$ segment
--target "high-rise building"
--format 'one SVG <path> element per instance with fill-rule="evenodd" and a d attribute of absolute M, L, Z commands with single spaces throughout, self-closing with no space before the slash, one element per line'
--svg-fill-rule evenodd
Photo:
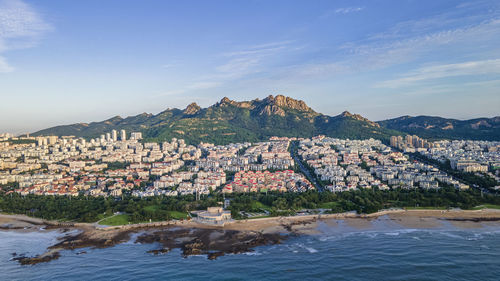
<path fill-rule="evenodd" d="M 108 142 L 111 141 L 111 134 L 110 133 L 106 133 L 106 139 Z"/>
<path fill-rule="evenodd" d="M 392 147 L 396 147 L 397 145 L 397 136 L 391 136 L 390 140 L 390 144 Z"/>
<path fill-rule="evenodd" d="M 58 137 L 56 136 L 50 136 L 49 135 L 48 140 L 49 145 L 53 145 L 57 143 Z"/>
<path fill-rule="evenodd" d="M 116 130 L 112 130 L 112 134 L 111 132 L 112 136 L 112 140 L 116 142 L 117 140 L 117 131 Z"/>
<path fill-rule="evenodd" d="M 397 141 L 398 145 L 403 143 L 403 137 L 401 136 L 397 136 Z"/>
<path fill-rule="evenodd" d="M 120 132 L 120 137 L 121 141 L 125 141 L 126 139 L 126 131 L 122 129 Z"/>
<path fill-rule="evenodd" d="M 413 135 L 412 140 L 412 144 L 414 147 L 418 147 L 419 145 L 420 138 L 416 135 Z"/>
<path fill-rule="evenodd" d="M 140 132 L 132 132 L 131 135 L 131 139 L 136 140 L 138 140 L 142 139 L 142 133 Z"/>
<path fill-rule="evenodd" d="M 413 144 L 413 139 L 411 135 L 406 135 L 405 140 L 406 140 L 406 144 L 410 146 L 414 145 Z"/>

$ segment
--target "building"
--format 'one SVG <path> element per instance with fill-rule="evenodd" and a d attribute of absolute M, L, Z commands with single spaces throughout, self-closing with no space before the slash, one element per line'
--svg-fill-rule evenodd
<path fill-rule="evenodd" d="M 112 133 L 112 139 L 115 143 L 116 142 L 118 138 L 117 137 L 117 131 L 116 130 L 112 130 L 111 135 Z"/>
<path fill-rule="evenodd" d="M 48 143 L 49 145 L 53 145 L 57 143 L 58 137 L 56 136 L 49 136 L 48 139 Z"/>
<path fill-rule="evenodd" d="M 390 144 L 392 147 L 396 147 L 398 142 L 398 140 L 397 136 L 391 136 L 390 140 Z"/>
<path fill-rule="evenodd" d="M 132 132 L 131 135 L 131 139 L 136 140 L 141 140 L 142 138 L 142 133 L 140 132 Z"/>
<path fill-rule="evenodd" d="M 476 161 L 475 160 L 463 159 L 459 159 L 457 160 L 453 159 L 450 163 L 452 168 L 458 170 L 460 170 L 466 172 L 487 172 L 488 170 L 488 166 L 486 165 L 482 165 Z"/>
<path fill-rule="evenodd" d="M 230 211 L 226 211 L 221 207 L 209 207 L 208 206 L 207 211 L 198 212 L 195 220 L 198 222 L 202 223 L 220 225 L 222 226 L 227 222 L 231 221 L 231 213 Z"/>
<path fill-rule="evenodd" d="M 120 132 L 120 137 L 121 141 L 125 141 L 126 139 L 126 131 L 122 129 Z"/>

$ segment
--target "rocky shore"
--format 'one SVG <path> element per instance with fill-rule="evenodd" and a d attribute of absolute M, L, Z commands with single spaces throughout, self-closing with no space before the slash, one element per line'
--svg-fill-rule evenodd
<path fill-rule="evenodd" d="M 62 250 L 73 250 L 87 248 L 108 248 L 134 239 L 134 243 L 153 244 L 158 244 L 159 248 L 147 252 L 156 255 L 164 254 L 175 248 L 180 249 L 184 257 L 192 255 L 206 255 L 208 259 L 213 259 L 226 254 L 235 254 L 253 251 L 256 246 L 277 244 L 294 235 L 313 235 L 318 233 L 318 226 L 320 221 L 331 227 L 335 227 L 341 221 L 345 222 L 349 227 L 357 229 L 366 229 L 371 227 L 372 223 L 377 220 L 383 220 L 393 222 L 403 227 L 418 228 L 433 228 L 442 226 L 442 222 L 446 221 L 457 227 L 470 228 L 490 224 L 500 224 L 500 210 L 487 210 L 472 211 L 454 210 L 393 210 L 364 215 L 357 215 L 353 213 L 268 218 L 237 221 L 229 223 L 222 227 L 200 224 L 192 221 L 188 221 L 165 224 L 144 224 L 131 227 L 110 227 L 104 228 L 91 224 L 64 224 L 58 226 L 54 223 L 21 216 L 0 215 L 0 224 L 1 230 L 21 231 L 38 231 L 51 228 L 57 228 L 61 233 L 58 242 L 48 248 L 45 253 L 35 256 L 20 256 L 13 254 L 13 259 L 23 265 L 30 265 L 46 262 L 60 258 Z"/>
<path fill-rule="evenodd" d="M 210 259 L 214 259 L 225 254 L 234 254 L 252 251 L 254 247 L 265 245 L 276 244 L 287 238 L 289 234 L 271 233 L 264 233 L 257 231 L 242 231 L 206 228 L 164 227 L 159 229 L 147 228 L 123 231 L 119 229 L 107 231 L 101 230 L 83 229 L 77 234 L 67 234 L 60 238 L 58 243 L 49 247 L 47 252 L 43 254 L 31 257 L 27 256 L 17 256 L 12 259 L 23 265 L 29 265 L 51 261 L 60 257 L 60 251 L 65 250 L 74 250 L 84 248 L 106 248 L 111 247 L 131 240 L 131 234 L 135 233 L 140 234 L 134 242 L 143 244 L 158 243 L 161 247 L 148 252 L 155 255 L 167 253 L 172 249 L 180 248 L 184 257 L 195 255 L 206 255 Z"/>

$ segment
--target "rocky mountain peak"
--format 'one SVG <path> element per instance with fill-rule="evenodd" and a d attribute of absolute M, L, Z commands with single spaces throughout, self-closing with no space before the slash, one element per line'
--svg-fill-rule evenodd
<path fill-rule="evenodd" d="M 229 97 L 226 97 L 222 98 L 219 102 L 214 105 L 214 106 L 221 107 L 226 106 L 233 105 L 237 104 L 237 102 L 228 98 Z"/>
<path fill-rule="evenodd" d="M 290 97 L 287 97 L 282 95 L 278 95 L 274 97 L 270 95 L 262 101 L 266 103 L 266 104 L 273 105 L 283 108 L 287 108 L 294 109 L 300 111 L 312 112 L 313 110 L 309 107 L 307 106 L 305 102 L 301 100 L 297 100 Z"/>
<path fill-rule="evenodd" d="M 342 117 L 351 117 L 355 116 L 348 111 L 345 111 L 340 114 Z"/>
<path fill-rule="evenodd" d="M 214 106 L 218 107 L 231 106 L 229 105 L 234 106 L 242 108 L 254 108 L 252 101 L 243 101 L 239 102 L 232 100 L 227 97 L 224 97 L 224 98 L 219 101 L 221 102 L 216 103 Z"/>
<path fill-rule="evenodd" d="M 380 126 L 379 124 L 368 119 L 358 114 L 353 114 L 348 111 L 345 111 L 340 114 L 341 117 L 347 117 L 360 121 L 366 122 L 372 126 L 380 128 Z"/>
<path fill-rule="evenodd" d="M 269 115 L 267 116 L 274 115 L 278 115 L 284 117 L 286 114 L 284 110 L 280 107 L 276 105 L 272 104 L 267 104 L 269 105 L 264 106 L 260 112 L 261 115 Z"/>
<path fill-rule="evenodd" d="M 187 109 L 184 109 L 183 113 L 187 115 L 192 115 L 198 112 L 201 108 L 201 107 L 194 102 L 190 104 L 185 108 Z"/>
<path fill-rule="evenodd" d="M 235 102 L 227 97 L 223 97 L 219 103 L 220 104 L 229 104 L 227 103 L 232 104 L 230 103 Z"/>

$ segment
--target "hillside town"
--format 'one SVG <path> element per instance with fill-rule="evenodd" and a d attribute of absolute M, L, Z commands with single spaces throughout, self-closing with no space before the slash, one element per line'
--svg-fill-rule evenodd
<path fill-rule="evenodd" d="M 370 139 L 366 140 L 344 140 L 320 136 L 310 139 L 305 139 L 300 142 L 299 154 L 314 171 L 319 180 L 325 183 L 327 189 L 334 192 L 351 190 L 359 188 L 369 188 L 376 187 L 382 190 L 392 188 L 403 188 L 410 189 L 419 187 L 426 189 L 436 189 L 445 184 L 452 185 L 459 189 L 466 189 L 470 187 L 462 183 L 433 166 L 415 161 L 410 161 L 407 155 L 396 151 L 385 145 L 379 140 Z"/>
<path fill-rule="evenodd" d="M 207 195 L 212 192 L 235 193 L 260 192 L 304 192 L 321 188 L 334 192 L 339 192 L 364 188 L 377 188 L 383 190 L 393 188 L 413 188 L 436 189 L 446 185 L 463 190 L 470 186 L 434 166 L 410 159 L 408 153 L 418 152 L 440 161 L 450 161 L 453 168 L 467 172 L 485 172 L 499 181 L 498 166 L 500 162 L 500 142 L 470 141 L 445 141 L 431 142 L 412 136 L 391 138 L 391 147 L 375 139 L 356 140 L 342 139 L 318 136 L 309 139 L 301 138 L 273 137 L 266 141 L 252 143 L 248 142 L 217 145 L 202 142 L 197 145 L 189 145 L 182 139 L 173 139 L 161 143 L 143 142 L 141 132 L 112 131 L 97 138 L 90 139 L 51 136 L 18 138 L 3 133 L 0 145 L 0 187 L 7 193 L 15 192 L 24 195 L 110 196 L 117 197 L 127 194 L 138 197 L 193 195 Z M 292 141 L 298 144 L 296 152 L 302 165 L 298 165 L 297 158 L 292 157 Z M 308 177 L 304 167 L 310 171 L 320 186 Z"/>
<path fill-rule="evenodd" d="M 442 140 L 431 142 L 414 135 L 407 135 L 403 140 L 403 136 L 391 136 L 391 146 L 395 147 L 405 152 L 410 153 L 417 152 L 425 156 L 443 163 L 449 162 L 451 168 L 460 171 L 470 173 L 484 173 L 500 182 L 500 142 L 496 141 L 460 140 Z"/>
<path fill-rule="evenodd" d="M 13 143 L 7 141 L 0 143 L 0 186 L 12 188 L 6 192 L 16 192 L 22 195 L 66 195 L 75 196 L 82 194 L 89 196 L 121 196 L 124 192 L 140 197 L 145 197 L 162 195 L 171 196 L 192 194 L 205 195 L 218 190 L 229 180 L 234 184 L 238 183 L 238 173 L 232 181 L 228 173 L 236 173 L 240 171 L 277 171 L 275 177 L 266 179 L 264 184 L 260 180 L 258 190 L 277 190 L 283 192 L 300 192 L 312 189 L 311 184 L 302 176 L 286 170 L 294 166 L 294 162 L 288 150 L 291 139 L 273 139 L 267 142 L 234 144 L 218 146 L 201 142 L 198 146 L 188 145 L 181 139 L 173 139 L 169 142 L 157 143 L 141 143 L 142 133 L 132 132 L 129 139 L 126 132 L 114 130 L 89 141 L 82 138 L 49 136 L 25 138 L 21 144 L 17 139 L 12 139 Z M 252 186 L 247 192 L 256 191 Z"/>

